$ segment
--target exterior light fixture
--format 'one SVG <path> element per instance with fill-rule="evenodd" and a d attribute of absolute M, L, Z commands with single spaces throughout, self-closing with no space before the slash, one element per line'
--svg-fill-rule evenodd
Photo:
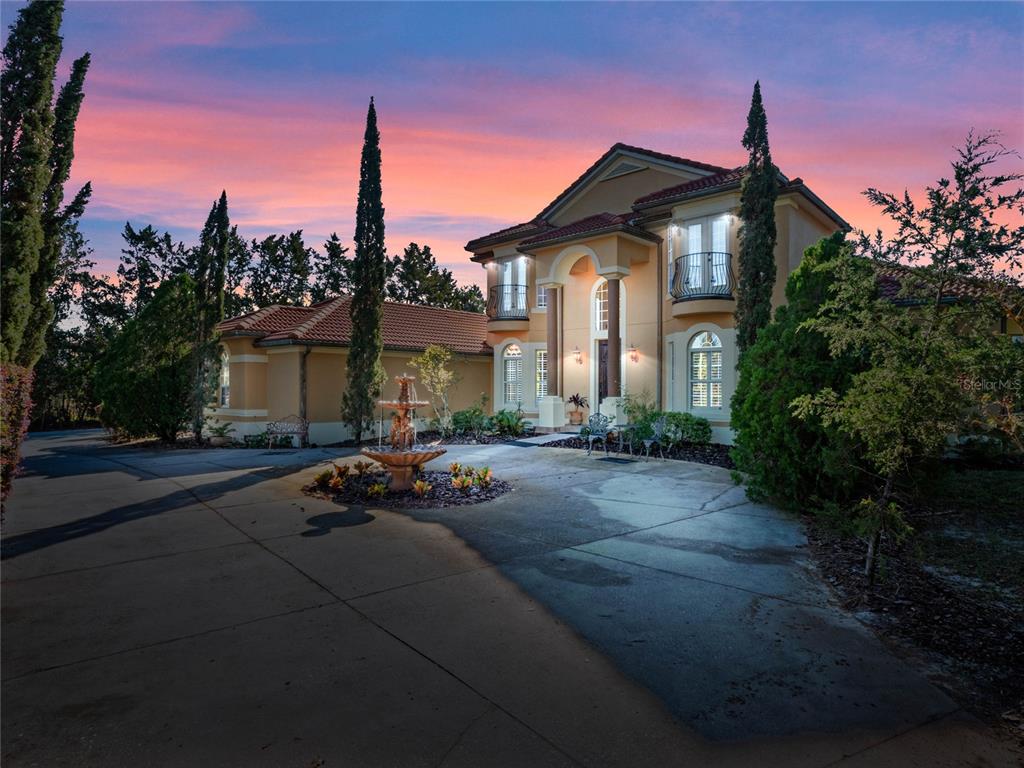
<path fill-rule="evenodd" d="M 582 354 L 578 346 L 575 346 L 572 352 L 573 357 L 576 363 L 582 365 Z"/>
<path fill-rule="evenodd" d="M 630 345 L 628 348 L 629 359 L 634 363 L 637 363 L 639 360 L 639 353 L 638 348 L 634 345 Z"/>

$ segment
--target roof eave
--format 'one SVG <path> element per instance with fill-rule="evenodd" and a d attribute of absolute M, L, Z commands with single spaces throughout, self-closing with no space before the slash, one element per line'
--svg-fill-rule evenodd
<path fill-rule="evenodd" d="M 621 233 L 654 243 L 662 242 L 660 236 L 634 226 L 617 224 L 585 232 L 568 235 L 561 237 L 520 246 L 516 249 L 521 253 L 532 254 L 533 251 L 561 244 L 580 241 L 615 233 Z"/>

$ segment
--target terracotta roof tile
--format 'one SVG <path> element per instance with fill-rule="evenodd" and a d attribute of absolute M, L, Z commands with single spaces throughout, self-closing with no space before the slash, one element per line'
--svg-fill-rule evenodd
<path fill-rule="evenodd" d="M 527 239 L 522 242 L 523 246 L 533 245 L 538 243 L 561 240 L 577 236 L 609 229 L 630 229 L 629 224 L 632 214 L 613 214 L 606 212 L 602 212 L 578 220 Z"/>
<path fill-rule="evenodd" d="M 732 169 L 666 188 L 639 198 L 635 201 L 634 205 L 642 206 L 698 191 L 738 183 L 743 175 L 744 166 Z"/>
<path fill-rule="evenodd" d="M 554 227 L 549 223 L 540 219 L 535 219 L 530 221 L 517 224 L 471 240 L 466 244 L 465 249 L 469 251 L 474 251 L 491 244 L 495 244 L 520 237 L 534 234 L 547 228 Z"/>
<path fill-rule="evenodd" d="M 291 343 L 336 346 L 348 346 L 351 339 L 350 296 L 341 296 L 309 307 L 274 306 L 222 322 L 217 328 L 226 336 L 238 335 L 259 336 L 257 344 L 261 346 L 279 343 Z M 386 349 L 421 351 L 431 344 L 442 344 L 461 354 L 490 354 L 490 348 L 486 343 L 487 317 L 482 314 L 417 305 L 385 302 L 383 306 L 382 339 Z"/>

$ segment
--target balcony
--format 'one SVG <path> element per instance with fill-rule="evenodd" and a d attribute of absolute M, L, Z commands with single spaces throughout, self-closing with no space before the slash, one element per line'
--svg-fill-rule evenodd
<path fill-rule="evenodd" d="M 516 284 L 497 284 L 489 287 L 486 311 L 489 318 L 494 321 L 507 320 L 528 320 L 528 286 Z"/>
<path fill-rule="evenodd" d="M 676 302 L 700 299 L 733 300 L 734 279 L 731 267 L 731 254 L 723 252 L 702 252 L 680 256 L 674 260 L 670 291 Z"/>

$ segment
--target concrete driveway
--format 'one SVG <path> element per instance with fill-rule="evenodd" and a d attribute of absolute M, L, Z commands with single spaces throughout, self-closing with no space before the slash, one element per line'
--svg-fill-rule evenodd
<path fill-rule="evenodd" d="M 610 766 L 685 765 L 870 766 L 1017 765 L 1017 756 L 835 605 L 807 561 L 801 524 L 769 507 L 750 504 L 722 469 L 677 462 L 614 462 L 533 444 L 452 447 L 444 459 L 489 466 L 517 491 L 492 502 L 468 508 L 403 513 L 334 505 L 300 495 L 319 463 L 342 457 L 342 451 L 152 451 L 106 446 L 96 433 L 54 433 L 27 441 L 26 474 L 15 482 L 3 537 L 3 760 L 10 766 Z"/>

